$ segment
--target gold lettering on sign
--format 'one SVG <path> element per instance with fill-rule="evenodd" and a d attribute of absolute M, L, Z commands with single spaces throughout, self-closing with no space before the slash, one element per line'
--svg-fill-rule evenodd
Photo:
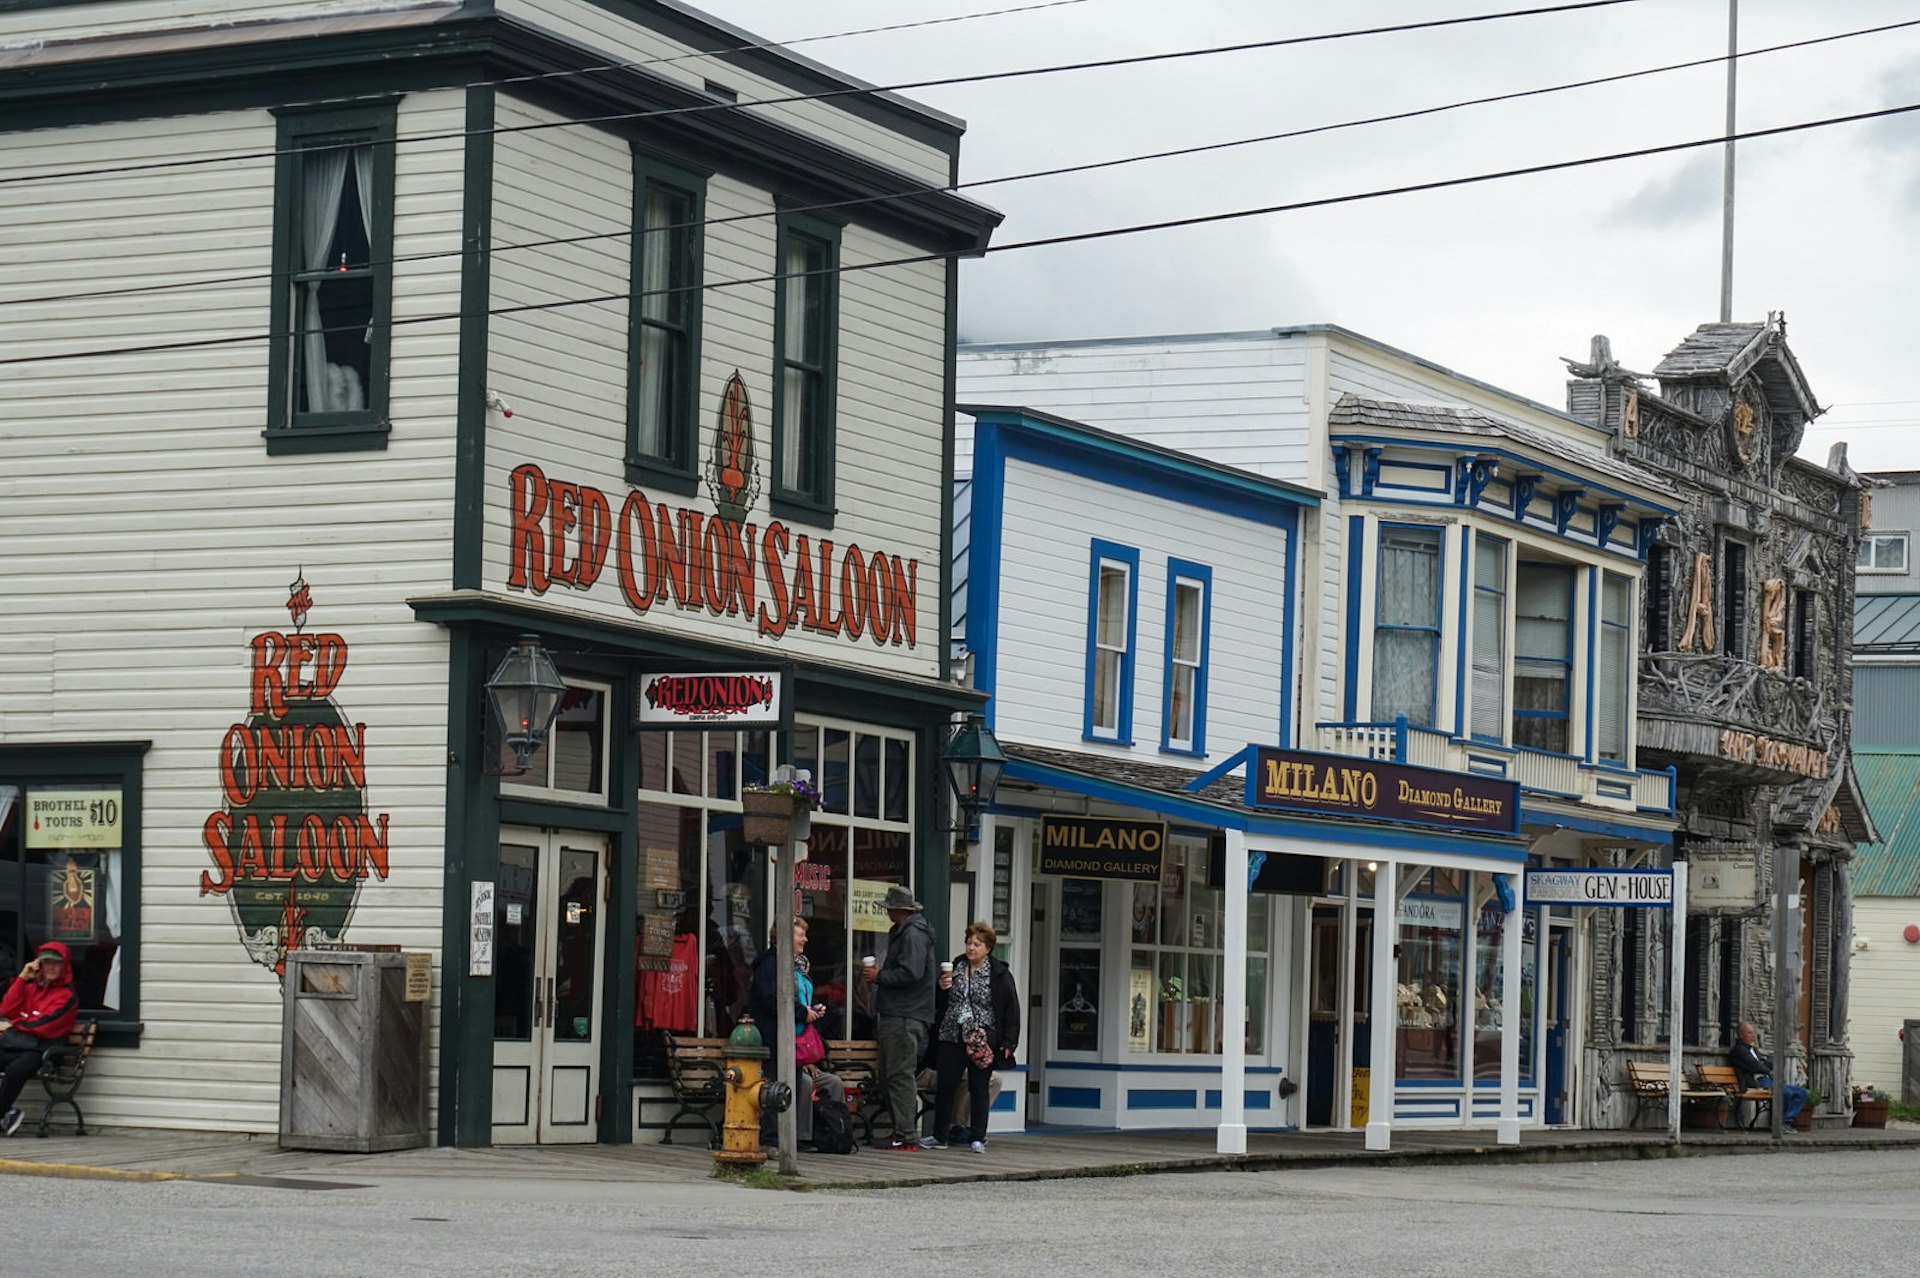
<path fill-rule="evenodd" d="M 1787 586 L 1785 580 L 1776 578 L 1763 582 L 1761 639 L 1759 663 L 1762 667 L 1777 671 L 1784 670 L 1786 659 L 1786 638 Z"/>
<path fill-rule="evenodd" d="M 1713 609 L 1713 590 L 1711 556 L 1705 553 L 1697 553 L 1695 557 L 1693 579 L 1689 599 L 1687 624 L 1675 647 L 1680 651 L 1693 651 L 1697 638 L 1700 650 L 1711 652 L 1717 645 Z"/>
<path fill-rule="evenodd" d="M 1749 763 L 1795 773 L 1814 779 L 1824 779 L 1829 776 L 1831 765 L 1828 755 L 1817 747 L 1777 739 L 1736 729 L 1726 729 L 1721 732 L 1718 745 L 1720 756 L 1734 762 Z"/>

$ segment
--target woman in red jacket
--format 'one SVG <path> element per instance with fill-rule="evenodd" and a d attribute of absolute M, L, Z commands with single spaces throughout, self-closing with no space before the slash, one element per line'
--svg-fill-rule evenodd
<path fill-rule="evenodd" d="M 78 1018 L 78 998 L 72 986 L 68 948 L 60 942 L 50 941 L 40 946 L 35 958 L 26 964 L 0 1000 L 0 1135 L 12 1136 L 23 1122 L 23 1113 L 14 1104 L 28 1079 L 38 1073 L 45 1048 L 63 1042 Z"/>

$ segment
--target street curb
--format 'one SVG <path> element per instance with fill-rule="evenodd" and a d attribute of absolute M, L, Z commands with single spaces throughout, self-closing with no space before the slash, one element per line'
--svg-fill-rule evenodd
<path fill-rule="evenodd" d="M 776 1187 L 788 1191 L 873 1191 L 951 1186 L 956 1184 L 1013 1183 L 1223 1171 L 1262 1172 L 1348 1168 L 1404 1168 L 1422 1166 L 1561 1164 L 1770 1154 L 1915 1149 L 1912 1139 L 1858 1140 L 1828 1143 L 1808 1141 L 1780 1142 L 1697 1138 L 1678 1145 L 1663 1142 L 1605 1145 L 1571 1143 L 1523 1146 L 1477 1146 L 1455 1149 L 1337 1153 L 1322 1155 L 1220 1155 L 1093 1165 L 1086 1167 L 998 1172 L 986 1171 L 963 1178 L 932 1176 L 903 1180 L 796 1181 Z"/>
<path fill-rule="evenodd" d="M 157 1171 L 141 1171 L 62 1163 L 39 1162 L 28 1160 L 0 1159 L 0 1175 L 38 1176 L 48 1178 L 99 1180 L 130 1182 L 153 1182 L 186 1179 L 185 1173 Z"/>

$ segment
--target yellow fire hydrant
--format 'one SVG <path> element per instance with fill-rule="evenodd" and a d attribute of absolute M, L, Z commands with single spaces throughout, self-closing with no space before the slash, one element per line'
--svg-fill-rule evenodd
<path fill-rule="evenodd" d="M 744 1016 L 728 1038 L 722 1075 L 727 1086 L 722 1146 L 713 1154 L 717 1161 L 736 1164 L 758 1164 L 767 1158 L 760 1148 L 760 1118 L 762 1111 L 784 1112 L 792 1104 L 792 1090 L 787 1083 L 764 1078 L 764 1062 L 770 1055 L 752 1018 Z"/>

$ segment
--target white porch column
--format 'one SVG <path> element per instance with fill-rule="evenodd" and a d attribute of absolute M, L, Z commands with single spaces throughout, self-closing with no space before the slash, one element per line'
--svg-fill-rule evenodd
<path fill-rule="evenodd" d="M 1498 1145 L 1518 1145 L 1520 1137 L 1519 1096 L 1522 989 L 1521 973 L 1522 945 L 1526 910 L 1524 874 L 1516 872 L 1509 876 L 1513 890 L 1514 908 L 1507 913 L 1502 934 L 1502 975 L 1500 992 L 1501 1026 L 1500 1106 L 1496 1129 Z"/>
<path fill-rule="evenodd" d="M 1244 1154 L 1248 1148 L 1244 1108 L 1246 1072 L 1245 1047 L 1247 1015 L 1246 988 L 1249 861 L 1245 831 L 1227 830 L 1225 836 L 1224 892 L 1225 914 L 1224 974 L 1220 1012 L 1222 1019 L 1221 1115 L 1217 1133 L 1217 1153 Z"/>
<path fill-rule="evenodd" d="M 1668 1064 L 1668 1116 L 1669 1138 L 1677 1144 L 1680 1138 L 1682 1091 L 1684 1086 L 1682 1052 L 1685 979 L 1685 960 L 1687 945 L 1687 914 L 1688 862 L 1676 859 L 1672 865 L 1672 900 L 1671 907 L 1670 972 L 1668 994 L 1669 1057 Z"/>
<path fill-rule="evenodd" d="M 1396 995 L 1397 965 L 1394 957 L 1398 927 L 1397 867 L 1393 861 L 1379 860 L 1374 889 L 1372 978 L 1370 1076 L 1368 1119 L 1365 1131 L 1365 1149 L 1382 1151 L 1390 1149 L 1391 1117 L 1394 1102 L 1395 1052 L 1398 1011 Z"/>

